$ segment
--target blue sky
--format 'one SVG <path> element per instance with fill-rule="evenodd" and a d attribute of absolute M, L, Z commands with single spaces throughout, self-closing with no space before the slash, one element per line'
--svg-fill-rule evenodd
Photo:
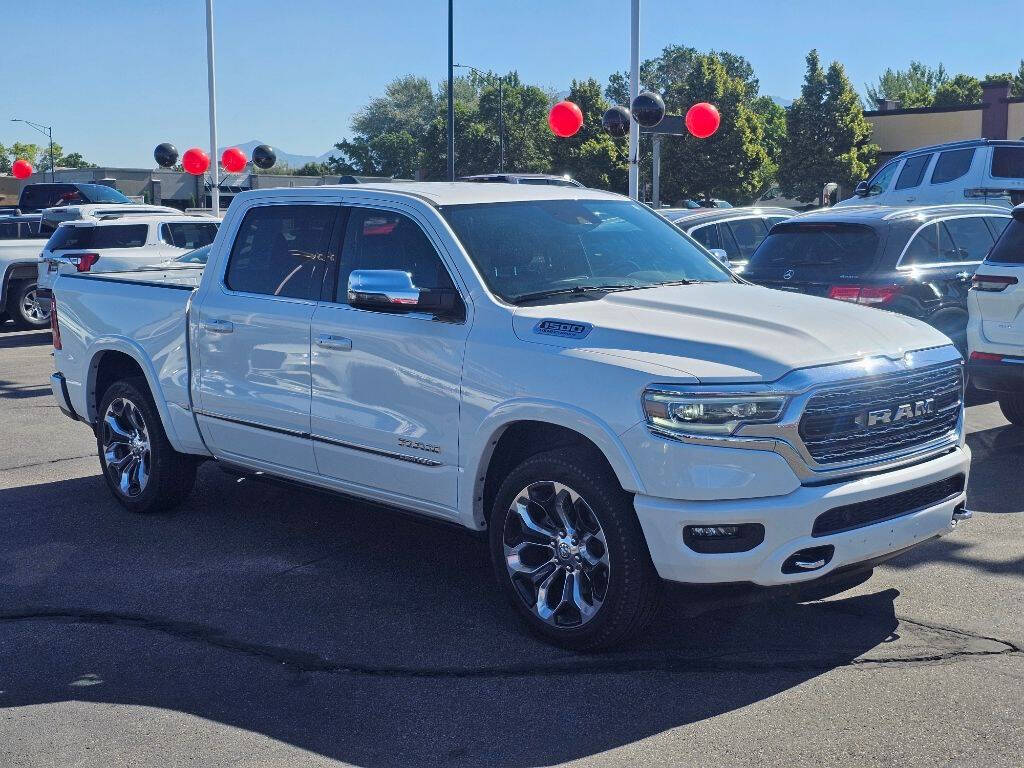
<path fill-rule="evenodd" d="M 99 164 L 152 166 L 152 147 L 165 140 L 181 149 L 208 144 L 204 0 L 103 0 L 32 2 L 6 2 L 0 64 L 5 85 L 0 118 L 0 143 L 42 139 L 28 127 L 7 122 L 13 116 L 53 125 L 55 141 Z M 221 145 L 259 138 L 296 154 L 320 154 L 348 132 L 351 115 L 394 77 L 413 72 L 439 82 L 446 70 L 446 1 L 440 0 L 216 0 L 219 136 Z M 1024 5 L 1017 0 L 911 2 L 899 0 L 834 3 L 786 0 L 782 2 L 643 0 L 641 56 L 650 57 L 672 42 L 735 51 L 751 60 L 766 94 L 790 98 L 798 94 L 807 50 L 817 46 L 824 60 L 840 59 L 859 91 L 887 66 L 904 66 L 913 58 L 974 74 L 1015 70 L 1024 53 Z M 628 67 L 628 0 L 456 0 L 456 61 L 499 71 L 517 69 L 525 81 L 564 91 L 573 77 L 597 76 L 603 82 L 610 72 Z"/>

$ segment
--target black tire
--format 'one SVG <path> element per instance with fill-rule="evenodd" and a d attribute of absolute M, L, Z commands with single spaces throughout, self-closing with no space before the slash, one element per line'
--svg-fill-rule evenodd
<path fill-rule="evenodd" d="M 655 570 L 630 495 L 623 491 L 602 457 L 592 451 L 568 448 L 546 451 L 526 459 L 510 472 L 500 486 L 489 520 L 491 553 L 497 581 L 530 629 L 548 642 L 574 650 L 591 651 L 616 646 L 644 629 L 657 610 L 662 584 Z M 576 521 L 545 543 L 523 542 L 536 549 L 536 559 L 551 558 L 532 572 L 533 579 L 521 572 L 513 578 L 507 562 L 506 546 L 523 536 L 542 538 L 557 524 L 533 499 L 568 500 L 570 492 L 579 496 L 566 510 Z M 537 587 L 541 578 L 560 596 L 569 578 L 579 579 L 579 589 L 592 614 L 585 620 L 573 593 L 573 602 L 559 603 L 554 616 L 545 621 L 534 609 L 542 604 Z M 525 531 L 511 508 L 527 489 L 531 491 L 529 507 L 544 524 L 532 531 Z M 558 539 L 560 533 L 573 534 L 570 529 L 580 531 L 577 555 L 559 545 L 569 543 L 570 538 Z M 598 552 L 602 562 L 591 565 Z M 555 484 L 566 487 L 556 493 Z M 593 533 L 595 520 L 599 534 Z M 593 608 L 602 592 L 600 604 Z"/>
<path fill-rule="evenodd" d="M 33 310 L 28 307 L 26 303 L 33 304 L 32 297 L 37 287 L 36 280 L 24 280 L 10 283 L 6 311 L 19 329 L 28 330 L 36 330 L 49 328 L 50 324 L 49 312 L 38 308 Z"/>
<path fill-rule="evenodd" d="M 163 511 L 177 506 L 190 494 L 195 482 L 198 463 L 194 457 L 176 452 L 168 441 L 145 380 L 139 376 L 115 382 L 108 388 L 101 402 L 96 430 L 98 454 L 103 475 L 111 492 L 120 504 L 131 512 L 144 513 Z M 116 478 L 124 475 L 112 464 L 127 459 L 130 466 L 136 459 L 146 480 L 141 483 L 139 470 L 135 472 L 135 483 L 129 478 L 126 492 Z M 148 443 L 148 462 L 141 448 L 136 455 L 130 446 Z M 134 433 L 135 442 L 120 439 L 118 434 Z"/>
<path fill-rule="evenodd" d="M 1016 426 L 1024 426 L 1024 394 L 1016 393 L 1005 393 L 999 395 L 998 400 L 1000 408 L 1006 419 Z"/>

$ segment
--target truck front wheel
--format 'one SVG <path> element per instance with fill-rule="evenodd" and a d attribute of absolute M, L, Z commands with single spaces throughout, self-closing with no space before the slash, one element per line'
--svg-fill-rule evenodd
<path fill-rule="evenodd" d="M 661 586 L 630 499 L 601 460 L 588 451 L 569 448 L 549 451 L 529 457 L 511 471 L 500 487 L 490 518 L 490 544 L 496 575 L 500 585 L 529 627 L 547 641 L 576 650 L 595 650 L 619 644 L 644 628 L 656 610 Z"/>
<path fill-rule="evenodd" d="M 103 397 L 99 410 L 100 419 L 96 429 L 98 453 L 104 477 L 111 492 L 120 504 L 130 511 L 139 513 L 156 512 L 174 507 L 188 496 L 195 483 L 197 462 L 193 457 L 176 452 L 168 441 L 144 379 L 133 377 L 112 384 Z"/>

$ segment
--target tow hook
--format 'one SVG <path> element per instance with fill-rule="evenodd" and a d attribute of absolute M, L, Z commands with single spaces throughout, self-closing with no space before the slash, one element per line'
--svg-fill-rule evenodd
<path fill-rule="evenodd" d="M 954 509 L 951 520 L 951 527 L 955 527 L 959 522 L 972 519 L 974 514 L 972 510 L 968 510 L 963 502 Z"/>

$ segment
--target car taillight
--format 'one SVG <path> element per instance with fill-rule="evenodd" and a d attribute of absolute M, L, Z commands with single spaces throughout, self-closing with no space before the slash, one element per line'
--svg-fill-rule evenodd
<path fill-rule="evenodd" d="M 62 350 L 62 345 L 58 320 L 57 303 L 55 295 L 51 295 L 50 321 L 52 336 L 52 345 L 55 350 Z"/>
<path fill-rule="evenodd" d="M 987 292 L 1001 292 L 1011 285 L 1019 283 L 1017 277 L 1012 276 L 975 274 L 972 279 L 972 289 Z"/>
<path fill-rule="evenodd" d="M 71 258 L 76 266 L 76 270 L 81 273 L 90 271 L 92 266 L 99 260 L 100 256 L 98 253 L 83 253 Z"/>
<path fill-rule="evenodd" d="M 976 360 L 994 362 L 1002 362 L 1003 356 L 999 354 L 975 351 L 971 351 L 970 356 L 970 360 Z"/>
<path fill-rule="evenodd" d="M 870 305 L 876 305 L 890 303 L 901 291 L 900 286 L 872 286 L 850 285 L 832 285 L 829 290 L 828 296 L 833 299 L 855 303 Z"/>

